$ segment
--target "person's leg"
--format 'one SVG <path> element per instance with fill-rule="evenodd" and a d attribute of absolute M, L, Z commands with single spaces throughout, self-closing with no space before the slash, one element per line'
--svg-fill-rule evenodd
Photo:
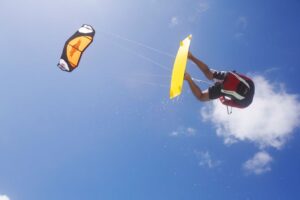
<path fill-rule="evenodd" d="M 209 80 L 213 80 L 214 76 L 213 78 L 213 73 L 205 63 L 198 59 L 194 56 L 193 56 L 191 52 L 188 53 L 188 58 L 195 63 L 198 67 Z"/>

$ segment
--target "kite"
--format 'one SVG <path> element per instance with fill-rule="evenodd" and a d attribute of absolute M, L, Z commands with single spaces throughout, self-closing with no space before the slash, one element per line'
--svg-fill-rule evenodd
<path fill-rule="evenodd" d="M 60 59 L 58 64 L 57 65 L 61 70 L 69 72 L 73 71 L 74 69 L 78 67 L 82 54 L 88 47 L 93 41 L 94 35 L 95 35 L 95 31 L 92 26 L 84 24 L 81 28 L 79 28 L 77 32 L 69 38 L 66 42 Z"/>
<path fill-rule="evenodd" d="M 181 94 L 182 87 L 183 83 L 187 60 L 189 50 L 190 42 L 191 44 L 192 35 L 190 35 L 182 41 L 180 42 L 180 46 L 177 53 L 174 64 L 172 74 L 170 90 L 170 99 L 172 99 Z"/>

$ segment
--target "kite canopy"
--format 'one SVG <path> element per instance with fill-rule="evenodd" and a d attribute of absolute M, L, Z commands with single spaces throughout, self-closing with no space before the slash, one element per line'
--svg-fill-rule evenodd
<path fill-rule="evenodd" d="M 59 61 L 58 66 L 61 70 L 69 72 L 73 71 L 74 69 L 78 67 L 82 54 L 88 47 L 93 41 L 94 35 L 95 35 L 95 31 L 92 26 L 84 24 L 81 28 L 79 28 L 77 32 L 68 39 L 65 44 L 61 57 Z"/>
<path fill-rule="evenodd" d="M 177 53 L 174 64 L 172 74 L 170 90 L 170 99 L 172 99 L 181 94 L 182 87 L 183 83 L 187 60 L 189 49 L 190 44 L 192 37 L 192 35 L 190 35 L 182 41 L 180 42 L 180 46 Z"/>

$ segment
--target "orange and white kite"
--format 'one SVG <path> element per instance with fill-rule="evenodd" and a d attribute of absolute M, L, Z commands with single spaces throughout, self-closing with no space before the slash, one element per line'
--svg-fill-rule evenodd
<path fill-rule="evenodd" d="M 83 24 L 81 28 L 79 28 L 77 32 L 68 39 L 65 44 L 61 57 L 59 61 L 58 66 L 61 70 L 69 72 L 73 71 L 74 69 L 78 67 L 82 54 L 88 47 L 93 41 L 94 35 L 95 35 L 95 31 L 92 26 Z"/>

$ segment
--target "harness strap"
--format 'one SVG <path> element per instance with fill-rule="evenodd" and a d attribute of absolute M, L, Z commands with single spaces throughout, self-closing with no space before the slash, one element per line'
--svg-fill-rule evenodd
<path fill-rule="evenodd" d="M 227 113 L 228 115 L 232 114 L 232 107 L 230 105 L 230 109 L 229 111 L 229 106 L 227 104 L 226 108 L 227 106 Z"/>

